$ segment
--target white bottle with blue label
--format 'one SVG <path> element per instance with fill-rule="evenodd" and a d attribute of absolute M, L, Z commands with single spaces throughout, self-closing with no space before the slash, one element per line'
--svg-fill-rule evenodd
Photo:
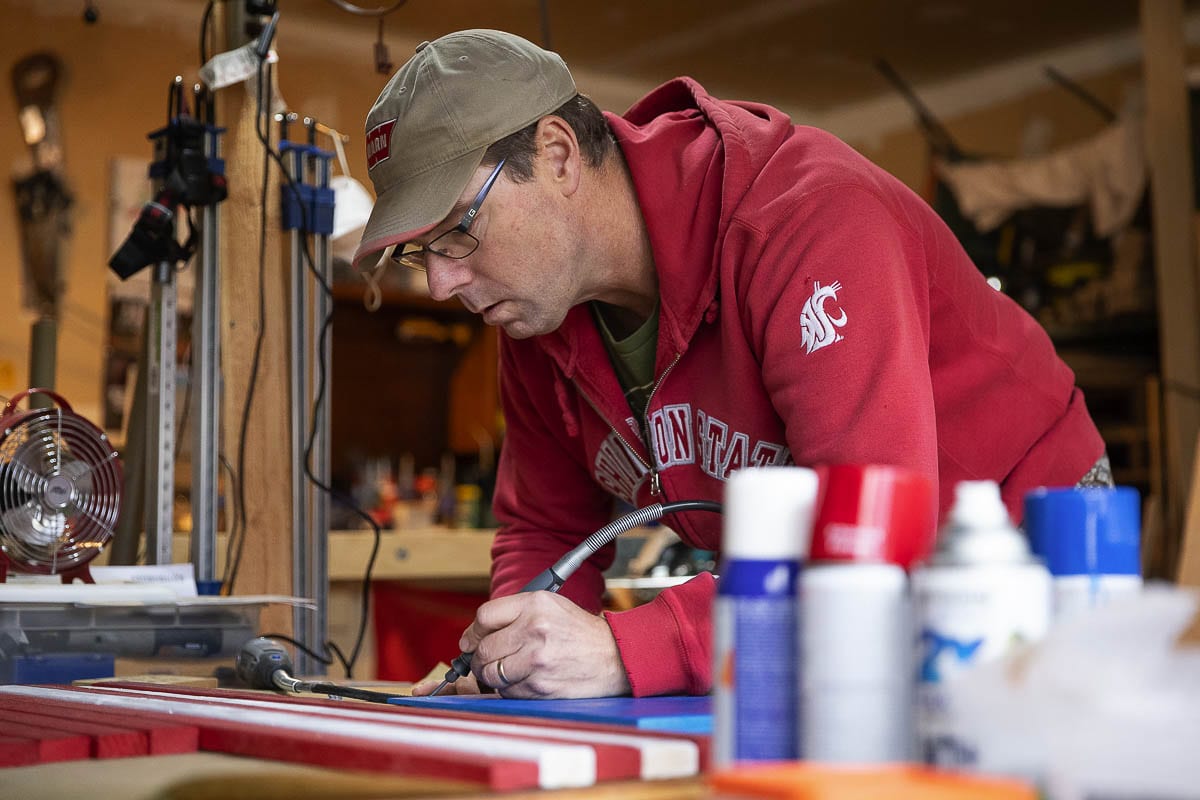
<path fill-rule="evenodd" d="M 1052 489 L 1040 488 L 1026 494 L 1024 523 L 1034 553 L 1043 560 L 1053 577 L 1054 595 L 1054 619 L 1059 621 L 1084 611 L 1105 607 L 1123 597 L 1139 593 L 1143 585 L 1140 560 L 1141 520 L 1139 492 L 1131 487 Z"/>
<path fill-rule="evenodd" d="M 715 765 L 722 768 L 737 763 L 797 759 L 799 754 L 800 618 L 797 597 L 800 568 L 809 548 L 818 481 L 815 471 L 799 467 L 762 467 L 736 471 L 725 486 L 722 555 L 713 616 L 713 756 Z"/>
<path fill-rule="evenodd" d="M 911 581 L 917 633 L 918 663 L 916 716 L 919 753 L 926 762 L 945 767 L 967 768 L 992 761 L 980 750 L 982 744 L 958 718 L 945 686 L 974 665 L 1005 656 L 1016 645 L 1040 640 L 1048 631 L 1051 609 L 1051 579 L 1048 571 L 1032 554 L 1023 534 L 1013 526 L 996 484 L 991 481 L 968 481 L 957 484 L 955 504 L 939 535 L 936 551 L 929 563 L 912 572 Z"/>

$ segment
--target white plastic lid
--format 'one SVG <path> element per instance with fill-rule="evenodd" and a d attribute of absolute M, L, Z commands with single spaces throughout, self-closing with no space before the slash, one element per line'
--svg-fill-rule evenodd
<path fill-rule="evenodd" d="M 811 468 L 793 467 L 753 467 L 734 472 L 725 484 L 722 553 L 724 557 L 758 559 L 801 559 L 807 557 L 810 545 L 817 493 L 818 481 L 816 473 Z"/>
<path fill-rule="evenodd" d="M 1024 536 L 1013 526 L 997 483 L 990 480 L 959 482 L 955 488 L 955 501 L 945 525 L 939 535 L 938 547 L 934 559 L 936 563 L 979 564 L 994 563 L 1022 563 L 1031 561 L 1030 551 Z"/>

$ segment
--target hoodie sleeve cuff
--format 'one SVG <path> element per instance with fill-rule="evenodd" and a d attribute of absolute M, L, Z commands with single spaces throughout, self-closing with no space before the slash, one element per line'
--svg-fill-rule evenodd
<path fill-rule="evenodd" d="M 673 694 L 707 694 L 711 688 L 711 612 L 715 583 L 711 573 L 702 573 L 686 583 L 663 591 L 651 602 L 625 612 L 604 612 L 615 639 L 634 697 Z"/>

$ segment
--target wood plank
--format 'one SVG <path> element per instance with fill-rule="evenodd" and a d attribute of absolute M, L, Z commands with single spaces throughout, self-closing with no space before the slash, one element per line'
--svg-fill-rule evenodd
<path fill-rule="evenodd" d="M 77 704 L 22 698 L 0 697 L 0 709 L 14 710 L 54 719 L 88 722 L 141 733 L 147 737 L 148 755 L 179 754 L 196 751 L 198 747 L 198 731 L 196 727 L 165 720 L 160 716 L 128 711 L 116 716 L 94 708 L 82 708 Z"/>
<path fill-rule="evenodd" d="M 256 133 L 256 77 L 221 90 L 217 95 L 218 124 L 226 127 L 222 150 L 230 180 L 227 200 L 218 206 L 221 218 L 220 281 L 221 328 L 223 452 L 236 469 L 243 405 L 248 393 L 259 322 L 260 295 L 265 305 L 262 346 L 252 407 L 246 430 L 244 473 L 237 476 L 243 487 L 246 521 L 242 556 L 234 591 L 238 594 L 293 594 L 290 472 L 289 383 L 289 275 L 281 255 L 278 172 L 273 166 L 266 190 L 265 232 L 260 222 L 265 153 Z M 245 19 L 237 4 L 217 3 L 214 7 L 218 39 L 235 48 L 246 40 L 239 23 Z M 292 608 L 274 604 L 263 610 L 260 622 L 262 629 L 292 634 Z M 265 286 L 260 294 L 259 283 L 260 234 L 264 236 Z M 273 142 L 274 123 L 269 123 L 268 141 Z M 269 97 L 263 96 L 269 114 Z"/>
<path fill-rule="evenodd" d="M 1200 437 L 1196 443 L 1191 485 L 1188 499 L 1186 516 L 1181 543 L 1181 555 L 1177 579 L 1180 585 L 1200 588 Z"/>
<path fill-rule="evenodd" d="M 441 731 L 322 716 L 318 720 L 304 709 L 285 710 L 233 707 L 213 702 L 186 702 L 164 697 L 138 696 L 95 688 L 67 689 L 25 686 L 2 686 L 0 694 L 78 703 L 82 706 L 99 706 L 117 714 L 130 710 L 162 713 L 200 727 L 200 748 L 338 768 L 356 768 L 480 780 L 493 789 L 581 787 L 595 782 L 595 752 L 587 746 L 530 742 L 502 736 L 462 736 L 451 731 Z"/>
<path fill-rule="evenodd" d="M 1146 142 L 1151 178 L 1154 246 L 1164 404 L 1163 435 L 1166 458 L 1165 529 L 1168 535 L 1166 574 L 1174 574 L 1178 555 L 1174 534 L 1182 529 L 1185 503 L 1190 484 L 1192 445 L 1200 432 L 1200 406 L 1186 391 L 1200 385 L 1200 277 L 1197 273 L 1196 242 L 1193 219 L 1194 186 L 1188 101 L 1185 79 L 1184 5 L 1182 0 L 1141 0 L 1140 15 L 1146 102 Z"/>
<path fill-rule="evenodd" d="M 27 725 L 48 732 L 83 734 L 89 737 L 89 757 L 100 759 L 115 758 L 139 755 L 147 755 L 149 751 L 148 738 L 144 733 L 107 724 L 63 719 L 25 712 L 0 708 L 0 723 L 6 731 L 13 725 Z"/>
<path fill-rule="evenodd" d="M 387 718 L 403 715 L 420 718 L 472 720 L 478 722 L 499 723 L 534 726 L 543 731 L 566 731 L 588 735 L 618 732 L 624 734 L 635 733 L 638 738 L 676 742 L 682 740 L 693 744 L 699 756 L 699 771 L 708 771 L 711 740 L 708 735 L 640 729 L 635 731 L 625 726 L 565 719 L 547 719 L 533 715 L 497 717 L 496 715 L 457 709 L 437 709 L 429 707 L 407 707 L 393 704 L 351 703 L 314 694 L 290 695 L 270 694 L 259 691 L 220 689 L 216 690 L 188 689 L 181 692 L 184 696 L 193 696 L 213 701 L 228 699 L 263 701 L 265 696 L 271 704 L 307 706 L 308 713 L 323 709 L 346 710 L 348 706 L 358 711 L 379 714 Z M 129 683 L 102 687 L 116 691 L 144 691 L 148 693 L 173 693 L 170 687 Z"/>
<path fill-rule="evenodd" d="M 384 724 L 414 726 L 437 730 L 455 730 L 468 735 L 474 734 L 513 737 L 534 741 L 587 744 L 596 751 L 596 781 L 628 779 L 660 779 L 692 776 L 700 771 L 703 757 L 707 755 L 707 737 L 683 737 L 659 733 L 647 735 L 643 732 L 610 725 L 566 725 L 539 718 L 498 718 L 488 714 L 451 712 L 400 706 L 354 704 L 349 707 L 344 702 L 319 700 L 304 702 L 298 698 L 308 715 L 326 715 L 334 718 L 368 720 Z M 281 699 L 267 700 L 259 693 L 238 693 L 235 698 L 227 692 L 211 692 L 178 694 L 155 691 L 155 687 L 130 687 L 127 691 L 206 703 L 224 703 L 244 707 L 279 708 Z M 106 687 L 118 692 L 120 687 Z"/>
<path fill-rule="evenodd" d="M 424 528 L 411 530 L 385 531 L 381 537 L 379 553 L 373 571 L 373 579 L 404 579 L 489 578 L 491 566 L 491 545 L 495 532 L 491 530 L 458 530 L 446 528 Z M 331 531 L 329 549 L 329 580 L 360 580 L 375 540 L 373 531 Z"/>
<path fill-rule="evenodd" d="M 34 739 L 19 738 L 11 736 L 1 736 L 0 741 L 0 767 L 23 766 L 40 763 L 38 741 Z"/>
<path fill-rule="evenodd" d="M 88 759 L 91 751 L 91 741 L 88 736 L 47 729 L 22 723 L 5 724 L 4 735 L 33 741 L 36 749 L 36 763 L 52 763 Z"/>

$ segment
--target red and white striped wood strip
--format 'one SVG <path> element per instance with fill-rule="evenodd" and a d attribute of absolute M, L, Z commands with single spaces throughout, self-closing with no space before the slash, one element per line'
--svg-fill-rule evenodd
<path fill-rule="evenodd" d="M 591 748 L 595 755 L 596 780 L 638 779 L 641 751 L 631 744 L 589 740 L 586 734 L 577 734 L 568 740 L 539 734 L 533 729 L 510 725 L 505 728 L 486 732 L 510 738 L 518 738 L 532 743 L 555 744 L 579 744 Z M 148 696 L 209 708 L 219 704 L 242 709 L 255 708 L 273 711 L 280 711 L 280 704 L 262 699 L 224 701 L 177 694 L 157 694 L 143 693 Z M 328 709 L 305 707 L 303 711 L 297 707 L 290 710 L 309 720 L 319 717 L 356 720 L 372 725 L 404 724 L 403 721 L 371 714 L 356 713 L 351 708 Z M 406 725 L 405 727 L 440 729 L 456 734 L 469 735 L 478 732 L 470 727 L 455 726 L 444 721 L 442 725 Z M 79 708 L 76 704 L 59 701 L 38 700 L 39 704 L 56 707 L 59 713 L 71 713 Z M 202 737 L 206 749 L 221 749 L 229 731 L 223 730 L 216 738 Z M 115 690 L 108 694 L 135 695 L 142 694 L 136 690 Z M 239 735 L 236 740 L 249 748 L 251 740 Z M 88 708 L 87 712 L 105 714 L 102 708 Z M 92 691 L 91 687 L 83 687 L 79 690 L 85 694 Z M 176 714 L 189 714 L 188 709 L 182 707 Z M 302 746 L 309 744 L 304 739 L 297 741 Z M 122 719 L 131 712 L 121 711 Z M 104 689 L 94 693 L 105 694 Z M 6 702 L 0 697 L 0 705 Z"/>
<path fill-rule="evenodd" d="M 148 737 L 142 732 L 109 724 L 59 718 L 8 709 L 0 709 L 0 729 L 7 731 L 11 725 L 26 725 L 49 732 L 61 732 L 87 735 L 90 741 L 89 756 L 100 759 L 145 755 L 149 752 Z"/>
<path fill-rule="evenodd" d="M 632 729 L 615 726 L 594 726 L 586 731 L 559 727 L 555 721 L 534 720 L 532 724 L 522 724 L 485 715 L 472 715 L 483 719 L 465 719 L 424 714 L 408 714 L 391 711 L 394 707 L 333 702 L 303 705 L 305 715 L 321 715 L 344 719 L 355 719 L 376 723 L 458 731 L 470 735 L 478 733 L 523 738 L 528 740 L 587 744 L 596 751 L 597 780 L 678 778 L 696 775 L 699 770 L 699 749 L 693 741 L 660 735 L 646 736 Z M 136 688 L 115 688 L 104 686 L 87 687 L 87 691 L 120 692 L 150 696 L 168 696 L 184 701 L 210 704 L 214 702 L 243 707 L 278 709 L 283 705 L 278 699 L 265 699 L 262 694 L 234 697 L 205 692 L 202 698 L 189 692 L 145 692 Z"/>
<path fill-rule="evenodd" d="M 33 741 L 36 755 L 34 763 L 45 763 L 89 759 L 91 750 L 91 738 L 85 735 L 47 729 L 20 723 L 4 723 L 3 737 Z M 14 766 L 5 762 L 4 766 Z"/>
<path fill-rule="evenodd" d="M 201 688 L 130 682 L 110 682 L 85 688 L 101 691 L 127 690 L 187 697 L 207 698 L 213 701 L 249 700 L 277 705 L 301 705 L 317 709 L 345 710 L 349 708 L 390 718 L 407 717 L 413 721 L 433 719 L 474 721 L 482 723 L 515 725 L 526 731 L 550 732 L 568 731 L 574 734 L 586 734 L 578 741 L 592 741 L 594 734 L 635 736 L 642 742 L 663 741 L 673 745 L 663 753 L 676 753 L 680 742 L 688 742 L 692 747 L 685 747 L 683 759 L 674 754 L 665 762 L 653 758 L 649 763 L 643 762 L 640 774 L 635 776 L 644 779 L 692 776 L 708 769 L 711 738 L 701 734 L 643 730 L 621 725 L 550 719 L 540 717 L 502 716 L 480 712 L 440 709 L 424 709 L 416 706 L 367 703 L 348 703 L 342 700 L 280 694 L 270 695 L 260 692 Z"/>
<path fill-rule="evenodd" d="M 493 786 L 498 789 L 529 788 L 537 785 L 537 767 L 533 762 L 505 762 L 489 763 L 488 759 L 472 758 L 449 764 L 445 758 L 427 758 L 423 754 L 397 750 L 390 746 L 349 744 L 339 741 L 325 741 L 309 732 L 270 729 L 219 720 L 193 719 L 184 715 L 182 719 L 194 721 L 202 750 L 312 765 L 328 765 L 342 768 L 437 776 L 451 775 L 456 779 Z M 62 706 L 84 712 L 103 711 L 91 706 L 44 699 L 46 706 Z M 79 737 L 83 743 L 82 758 L 88 758 L 89 737 Z M 131 712 L 120 710 L 122 718 Z"/>
<path fill-rule="evenodd" d="M 534 788 L 577 788 L 593 785 L 595 778 L 595 751 L 588 746 L 528 741 L 511 737 L 477 735 L 463 736 L 452 731 L 379 724 L 359 720 L 339 719 L 323 715 L 318 719 L 299 710 L 244 708 L 221 704 L 188 702 L 167 698 L 34 686 L 0 686 L 0 694 L 103 707 L 117 713 L 129 710 L 174 715 L 201 728 L 200 748 L 257 755 L 335 768 L 379 769 L 438 777 L 485 776 L 490 787 L 497 789 Z M 363 763 L 349 761 L 360 756 Z"/>
<path fill-rule="evenodd" d="M 122 713 L 117 719 L 97 709 L 57 704 L 26 698 L 0 696 L 0 713 L 7 710 L 36 714 L 43 717 L 96 723 L 144 733 L 147 737 L 148 755 L 182 754 L 196 751 L 198 747 L 198 729 L 194 726 L 183 725 L 164 718 L 160 715 L 149 715 L 132 711 Z"/>

